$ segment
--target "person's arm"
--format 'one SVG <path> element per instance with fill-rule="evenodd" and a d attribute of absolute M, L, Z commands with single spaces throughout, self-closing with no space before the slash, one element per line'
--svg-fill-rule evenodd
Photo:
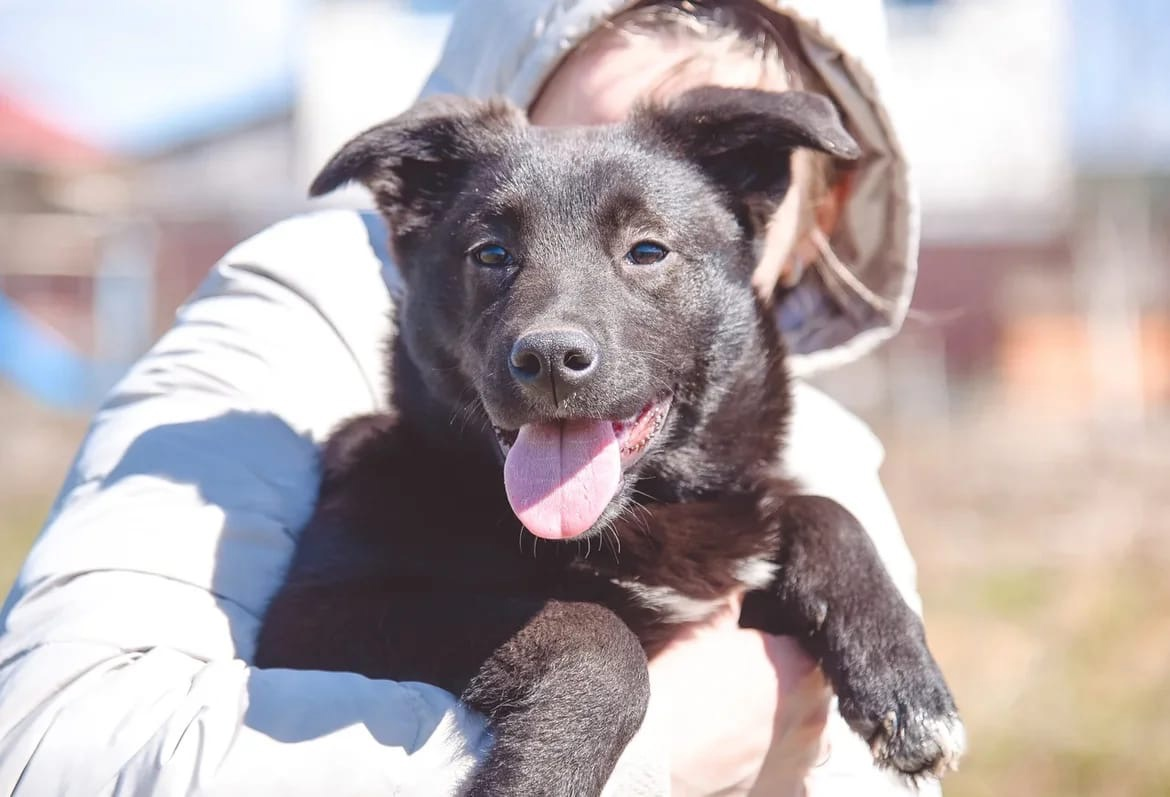
<path fill-rule="evenodd" d="M 916 567 L 878 474 L 885 450 L 867 426 L 832 399 L 807 384 L 798 382 L 794 387 L 795 409 L 790 431 L 787 464 L 789 473 L 799 481 L 803 492 L 832 498 L 849 510 L 865 528 L 905 601 L 920 615 L 923 607 L 917 591 Z M 868 745 L 848 727 L 835 708 L 829 716 L 823 761 L 811 770 L 805 784 L 807 797 L 849 797 L 860 794 L 874 797 L 937 796 L 941 791 L 938 782 L 926 781 L 916 788 L 899 775 L 876 768 Z M 771 794 L 765 786 L 752 794 Z"/>
<path fill-rule="evenodd" d="M 489 740 L 481 720 L 444 691 L 426 685 L 372 680 L 351 674 L 258 669 L 248 666 L 260 617 L 280 580 L 317 491 L 316 446 L 340 420 L 380 407 L 385 390 L 380 359 L 390 303 L 379 263 L 356 213 L 326 213 L 280 224 L 230 253 L 179 316 L 178 323 L 114 390 L 92 425 L 45 530 L 33 549 L 3 613 L 0 640 L 0 793 L 27 794 L 453 794 Z M 609 790 L 616 794 L 665 794 L 665 778 L 644 738 L 624 756 Z"/>

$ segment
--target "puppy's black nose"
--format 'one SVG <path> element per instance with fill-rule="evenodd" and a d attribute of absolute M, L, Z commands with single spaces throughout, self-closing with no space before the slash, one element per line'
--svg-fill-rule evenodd
<path fill-rule="evenodd" d="M 527 390 L 548 395 L 557 404 L 589 381 L 597 368 L 600 353 L 598 344 L 590 335 L 575 329 L 544 329 L 527 332 L 515 342 L 510 355 L 510 369 L 515 379 Z"/>

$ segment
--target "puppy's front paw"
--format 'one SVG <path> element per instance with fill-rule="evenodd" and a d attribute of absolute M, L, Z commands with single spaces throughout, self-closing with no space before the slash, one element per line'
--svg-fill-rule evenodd
<path fill-rule="evenodd" d="M 868 739 L 875 761 L 911 776 L 929 775 L 940 778 L 948 771 L 957 769 L 959 760 L 965 750 L 966 738 L 964 726 L 957 714 L 931 715 L 903 707 L 889 710 Z"/>
<path fill-rule="evenodd" d="M 869 743 L 876 762 L 913 777 L 928 776 L 940 777 L 957 766 L 966 744 L 965 730 L 941 673 L 919 635 L 907 634 L 894 643 L 887 639 L 880 654 L 854 660 L 853 666 L 843 668 L 838 691 L 842 716 Z"/>

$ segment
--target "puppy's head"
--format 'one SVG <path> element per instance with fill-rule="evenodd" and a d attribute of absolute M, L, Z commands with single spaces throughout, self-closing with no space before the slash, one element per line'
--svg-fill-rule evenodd
<path fill-rule="evenodd" d="M 723 403 L 761 398 L 733 394 L 754 382 L 765 344 L 750 279 L 768 220 L 789 189 L 791 151 L 805 146 L 848 159 L 859 153 L 828 100 L 817 94 L 705 88 L 686 93 L 668 105 L 639 107 L 623 124 L 590 128 L 539 128 L 528 126 L 521 111 L 506 103 L 444 98 L 432 100 L 351 140 L 312 183 L 313 196 L 358 179 L 371 190 L 392 231 L 391 242 L 409 290 L 400 314 L 402 339 L 436 399 L 456 409 L 471 401 L 497 431 L 509 500 L 524 526 L 540 537 L 563 539 L 598 531 L 622 509 L 638 477 L 702 478 L 704 453 L 720 450 L 713 421 Z"/>

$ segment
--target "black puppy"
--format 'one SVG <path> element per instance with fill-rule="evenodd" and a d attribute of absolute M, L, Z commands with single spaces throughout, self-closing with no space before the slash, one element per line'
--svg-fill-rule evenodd
<path fill-rule="evenodd" d="M 748 589 L 740 622 L 771 633 L 796 635 L 822 665 L 854 730 L 869 741 L 878 762 L 912 775 L 945 771 L 962 751 L 962 724 L 915 615 L 903 602 L 863 529 L 847 511 L 828 499 L 805 496 L 779 475 L 790 402 L 783 345 L 749 284 L 766 223 L 790 186 L 790 151 L 803 146 L 851 159 L 859 153 L 826 98 L 806 94 L 701 88 L 663 107 L 640 107 L 626 123 L 597 128 L 535 129 L 508 103 L 436 99 L 355 138 L 336 155 L 311 186 L 315 196 L 355 179 L 369 187 L 391 227 L 393 249 L 408 287 L 390 357 L 395 413 L 358 418 L 341 427 L 324 450 L 321 494 L 287 579 L 265 617 L 256 655 L 259 666 L 339 670 L 442 685 L 488 718 L 495 742 L 469 788 L 472 795 L 591 795 L 599 792 L 642 719 L 648 698 L 647 658 L 688 624 L 700 621 L 732 590 Z"/>

